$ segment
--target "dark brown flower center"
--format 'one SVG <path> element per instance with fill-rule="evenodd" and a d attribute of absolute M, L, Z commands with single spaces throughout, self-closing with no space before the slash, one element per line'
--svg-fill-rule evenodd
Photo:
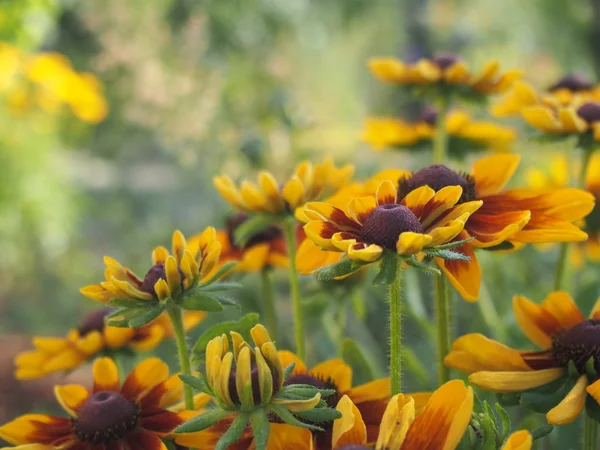
<path fill-rule="evenodd" d="M 447 52 L 441 52 L 434 54 L 433 61 L 439 68 L 443 70 L 448 68 L 460 60 L 460 58 L 455 54 Z"/>
<path fill-rule="evenodd" d="M 80 410 L 77 418 L 73 420 L 73 428 L 76 435 L 80 440 L 90 443 L 96 444 L 105 443 L 116 440 L 122 439 L 126 434 L 137 426 L 139 418 L 139 412 L 138 407 L 117 392 L 109 391 L 102 391 L 93 394 L 85 403 Z"/>
<path fill-rule="evenodd" d="M 457 204 L 475 200 L 477 197 L 474 179 L 469 174 L 462 174 L 455 172 L 443 165 L 431 165 L 414 173 L 410 176 L 399 181 L 399 198 L 403 198 L 411 192 L 416 189 L 423 186 L 428 186 L 436 192 L 445 187 L 450 186 L 461 186 L 463 190 L 462 194 Z"/>
<path fill-rule="evenodd" d="M 580 74 L 574 73 L 565 76 L 562 78 L 548 89 L 550 91 L 554 91 L 560 89 L 567 89 L 573 92 L 588 90 L 592 88 L 592 83 L 584 76 Z"/>
<path fill-rule="evenodd" d="M 590 124 L 594 122 L 600 121 L 600 104 L 589 102 L 584 104 L 577 109 L 577 114 L 584 120 Z"/>
<path fill-rule="evenodd" d="M 156 298 L 157 296 L 154 287 L 156 283 L 160 279 L 166 280 L 166 274 L 165 267 L 164 263 L 158 263 L 153 266 L 146 274 L 141 287 L 141 291 L 148 293 L 152 295 Z M 181 279 L 181 286 L 183 290 L 183 281 L 185 280 L 185 276 L 181 269 L 178 267 L 179 272 Z"/>
<path fill-rule="evenodd" d="M 230 244 L 235 248 L 246 249 L 263 242 L 268 242 L 282 237 L 282 230 L 275 226 L 270 226 L 250 237 L 244 246 L 240 247 L 236 244 L 235 235 L 236 230 L 250 218 L 248 214 L 241 212 L 227 218 L 226 229 Z"/>
<path fill-rule="evenodd" d="M 110 308 L 101 308 L 103 309 L 96 310 L 89 313 L 83 321 L 78 330 L 80 336 L 85 336 L 93 331 L 97 331 L 101 332 L 104 328 L 105 324 L 105 318 L 113 312 L 114 310 Z"/>
<path fill-rule="evenodd" d="M 258 368 L 254 360 L 251 364 L 251 380 L 253 400 L 255 405 L 261 404 L 262 402 L 258 372 Z M 236 378 L 237 368 L 233 367 L 230 373 L 229 382 L 229 392 L 232 402 L 238 405 L 242 404 L 241 402 L 236 383 Z M 278 372 L 271 367 L 271 371 L 273 390 L 273 396 L 278 392 L 279 388 Z"/>
<path fill-rule="evenodd" d="M 597 371 L 600 366 L 600 320 L 594 319 L 590 319 L 579 323 L 567 330 L 553 337 L 552 341 L 551 350 L 554 359 L 560 364 L 566 366 L 571 360 L 580 374 L 586 373 L 586 363 L 592 358 L 595 358 L 595 367 Z"/>
<path fill-rule="evenodd" d="M 433 126 L 436 125 L 438 116 L 438 111 L 434 108 L 430 107 L 426 107 L 422 112 L 418 119 L 420 122 L 424 122 L 429 124 Z"/>
<path fill-rule="evenodd" d="M 409 232 L 423 233 L 423 229 L 419 220 L 410 209 L 405 206 L 398 204 L 389 204 L 376 207 L 364 222 L 361 234 L 362 238 L 368 243 L 376 244 L 391 250 L 396 250 L 396 245 L 399 235 L 404 232 Z"/>

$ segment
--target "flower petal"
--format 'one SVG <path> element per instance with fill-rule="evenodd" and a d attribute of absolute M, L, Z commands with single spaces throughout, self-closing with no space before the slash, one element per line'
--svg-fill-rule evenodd
<path fill-rule="evenodd" d="M 347 207 L 348 216 L 353 220 L 359 224 L 363 225 L 365 221 L 377 206 L 377 201 L 375 197 L 369 196 L 365 196 L 363 197 L 355 197 L 350 200 Z"/>
<path fill-rule="evenodd" d="M 410 209 L 414 213 L 416 217 L 420 219 L 424 208 L 427 203 L 434 197 L 435 191 L 428 186 L 423 186 L 412 191 L 402 199 L 400 203 Z"/>
<path fill-rule="evenodd" d="M 376 447 L 378 449 L 400 449 L 402 446 L 410 427 L 414 421 L 415 417 L 415 402 L 413 398 L 402 394 L 399 394 L 392 397 L 386 408 L 382 419 Z"/>
<path fill-rule="evenodd" d="M 319 376 L 323 379 L 330 379 L 335 383 L 338 388 L 339 392 L 345 393 L 345 392 L 349 391 L 352 385 L 352 368 L 341 359 L 331 359 L 314 366 L 310 371 L 311 373 Z"/>
<path fill-rule="evenodd" d="M 531 450 L 533 444 L 533 440 L 532 436 L 529 431 L 525 430 L 520 430 L 510 435 L 510 436 L 504 445 L 501 450 Z"/>
<path fill-rule="evenodd" d="M 344 395 L 337 404 L 336 410 L 342 414 L 342 417 L 333 422 L 332 440 L 332 448 L 338 448 L 349 445 L 361 445 L 366 443 L 367 433 L 366 427 L 360 412 L 356 406 L 348 396 Z"/>
<path fill-rule="evenodd" d="M 285 350 L 281 350 L 277 352 L 282 365 L 285 368 L 289 366 L 290 364 L 295 363 L 295 367 L 292 373 L 294 374 L 307 372 L 306 366 L 304 363 L 297 355 L 290 351 Z"/>
<path fill-rule="evenodd" d="M 563 400 L 556 406 L 549 411 L 546 415 L 548 423 L 554 425 L 564 425 L 573 422 L 583 410 L 586 401 L 587 395 L 586 389 L 587 385 L 587 376 L 585 375 L 579 377 L 577 382 Z"/>
<path fill-rule="evenodd" d="M 267 450 L 313 450 L 313 437 L 311 431 L 305 428 L 302 428 L 285 424 L 271 423 L 269 436 L 267 446 Z M 208 448 L 215 448 L 214 447 L 205 447 Z"/>
<path fill-rule="evenodd" d="M 96 359 L 93 366 L 93 375 L 94 381 L 93 392 L 106 391 L 112 391 L 119 392 L 119 376 L 117 367 L 113 360 L 107 357 Z"/>
<path fill-rule="evenodd" d="M 139 428 L 127 434 L 124 440 L 125 440 L 128 450 L 168 450 L 168 448 L 162 441 L 160 437 L 154 434 L 147 432 L 140 428 Z"/>
<path fill-rule="evenodd" d="M 391 382 L 390 378 L 382 378 L 352 388 L 346 393 L 351 399 L 357 405 L 375 400 L 386 399 L 391 396 Z"/>
<path fill-rule="evenodd" d="M 14 445 L 37 443 L 49 445 L 59 438 L 64 438 L 71 434 L 71 418 L 57 417 L 39 414 L 25 414 L 0 427 L 0 438 Z"/>
<path fill-rule="evenodd" d="M 384 180 L 378 187 L 376 193 L 377 204 L 380 205 L 391 204 L 395 204 L 397 200 L 397 190 L 392 181 L 388 180 Z"/>
<path fill-rule="evenodd" d="M 161 360 L 155 357 L 146 359 L 136 366 L 126 379 L 121 390 L 122 395 L 133 401 L 139 401 L 153 388 L 167 379 L 169 374 L 168 366 Z"/>
<path fill-rule="evenodd" d="M 366 262 L 372 262 L 376 261 L 380 258 L 383 251 L 382 247 L 375 244 L 369 244 L 360 242 L 352 245 L 348 248 L 347 253 L 349 258 Z"/>
<path fill-rule="evenodd" d="M 463 190 L 461 186 L 446 186 L 438 191 L 425 205 L 419 217 L 422 225 L 423 229 L 427 229 L 439 217 L 454 206 L 461 197 Z"/>
<path fill-rule="evenodd" d="M 472 175 L 475 180 L 475 189 L 477 193 L 477 197 L 480 198 L 500 192 L 510 180 L 519 164 L 520 160 L 520 155 L 492 155 L 478 160 L 473 166 Z"/>
<path fill-rule="evenodd" d="M 566 371 L 564 368 L 553 368 L 528 372 L 519 371 L 515 372 L 508 371 L 498 372 L 483 371 L 474 373 L 468 377 L 470 383 L 487 390 L 494 392 L 503 393 L 518 392 L 538 387 L 552 382 L 564 375 Z"/>
<path fill-rule="evenodd" d="M 398 254 L 403 255 L 413 255 L 418 253 L 422 251 L 425 246 L 429 245 L 432 241 L 432 236 L 426 234 L 411 232 L 402 232 L 398 238 L 396 245 L 396 249 Z"/>
<path fill-rule="evenodd" d="M 537 106 L 532 106 L 524 107 L 520 112 L 524 119 L 533 127 L 547 133 L 559 133 L 563 131 L 561 124 L 557 117 L 553 113 L 553 111 L 548 107 L 535 105 Z"/>
<path fill-rule="evenodd" d="M 77 417 L 80 409 L 90 396 L 89 391 L 81 385 L 71 384 L 72 385 L 55 386 L 54 391 L 55 396 L 58 402 L 63 408 L 66 411 L 73 417 Z"/>
<path fill-rule="evenodd" d="M 474 301 L 478 299 L 482 276 L 481 269 L 477 258 L 470 243 L 466 243 L 452 250 L 469 257 L 470 261 L 456 260 L 447 260 L 440 258 L 436 258 L 436 262 L 452 285 L 461 295 L 465 300 Z M 463 231 L 457 237 L 457 239 L 464 239 L 467 234 Z"/>
<path fill-rule="evenodd" d="M 368 61 L 368 67 L 375 77 L 383 81 L 398 83 L 404 82 L 406 75 L 406 65 L 399 60 L 391 58 L 375 58 Z"/>

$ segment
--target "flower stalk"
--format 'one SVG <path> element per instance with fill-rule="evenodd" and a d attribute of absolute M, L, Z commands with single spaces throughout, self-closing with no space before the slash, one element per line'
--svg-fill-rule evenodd
<path fill-rule="evenodd" d="M 295 220 L 286 220 L 283 224 L 283 228 L 286 241 L 286 245 L 289 261 L 289 270 L 290 286 L 293 306 L 294 324 L 295 343 L 296 353 L 300 359 L 305 360 L 305 343 L 303 321 L 303 316 L 298 273 L 296 265 L 296 250 L 295 225 Z"/>
<path fill-rule="evenodd" d="M 443 274 L 435 277 L 435 306 L 436 316 L 438 363 L 438 381 L 440 385 L 450 380 L 449 368 L 445 366 L 444 359 L 450 351 L 450 310 L 448 290 L 446 277 Z"/>
<path fill-rule="evenodd" d="M 263 303 L 265 321 L 267 328 L 275 341 L 278 341 L 277 319 L 273 291 L 272 278 L 271 280 L 270 268 L 266 267 L 261 270 L 262 303 Z"/>
<path fill-rule="evenodd" d="M 598 431 L 598 423 L 588 414 L 584 414 L 584 433 L 582 450 L 593 450 L 597 449 Z"/>
<path fill-rule="evenodd" d="M 389 287 L 389 300 L 390 304 L 389 309 L 390 345 L 390 368 L 389 366 L 391 380 L 392 396 L 401 393 L 402 361 L 402 280 L 403 274 L 401 264 L 398 262 L 394 280 Z"/>
<path fill-rule="evenodd" d="M 183 310 L 179 307 L 175 305 L 171 305 L 167 310 L 170 319 L 173 327 L 177 347 L 181 370 L 182 374 L 190 376 L 191 374 L 191 366 L 188 347 L 183 322 Z M 184 384 L 184 397 L 186 409 L 193 410 L 194 408 L 193 392 L 191 386 Z"/>

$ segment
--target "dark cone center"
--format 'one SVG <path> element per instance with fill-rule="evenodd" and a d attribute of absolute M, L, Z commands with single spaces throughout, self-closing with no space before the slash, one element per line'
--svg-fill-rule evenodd
<path fill-rule="evenodd" d="M 444 70 L 448 68 L 460 60 L 460 58 L 455 54 L 447 52 L 441 52 L 435 54 L 432 60 L 440 69 Z"/>
<path fill-rule="evenodd" d="M 229 241 L 233 248 L 246 249 L 263 242 L 269 242 L 282 237 L 283 235 L 281 229 L 275 226 L 270 226 L 250 237 L 244 246 L 240 247 L 236 244 L 235 234 L 236 230 L 250 218 L 248 214 L 241 212 L 229 217 L 226 222 L 226 229 Z"/>
<path fill-rule="evenodd" d="M 589 102 L 582 105 L 582 106 L 577 109 L 577 115 L 590 124 L 594 122 L 600 121 L 600 105 L 596 103 Z"/>
<path fill-rule="evenodd" d="M 423 229 L 419 220 L 410 209 L 405 206 L 397 204 L 388 204 L 376 207 L 364 222 L 361 234 L 363 239 L 368 243 L 373 243 L 388 249 L 395 251 L 398 238 L 401 233 L 410 232 L 423 233 Z"/>
<path fill-rule="evenodd" d="M 590 319 L 579 323 L 567 330 L 553 337 L 551 348 L 551 352 L 555 360 L 561 365 L 567 366 L 572 360 L 578 372 L 582 374 L 586 372 L 586 365 L 589 359 L 594 357 L 596 371 L 600 366 L 600 320 L 596 319 Z"/>
<path fill-rule="evenodd" d="M 137 425 L 139 417 L 138 408 L 119 393 L 110 391 L 102 391 L 93 394 L 85 403 L 80 410 L 78 416 L 73 422 L 74 431 L 78 438 L 83 441 L 96 444 L 122 439 L 128 432 L 134 429 Z"/>
<path fill-rule="evenodd" d="M 157 297 L 154 287 L 156 283 L 160 279 L 166 280 L 166 274 L 165 267 L 164 263 L 158 263 L 153 266 L 146 274 L 142 283 L 141 290 L 142 291 Z M 183 290 L 183 281 L 185 280 L 185 276 L 181 269 L 178 266 L 178 270 L 181 278 L 182 288 Z"/>
<path fill-rule="evenodd" d="M 567 75 L 562 78 L 556 83 L 549 88 L 549 91 L 554 91 L 560 89 L 567 89 L 573 92 L 588 90 L 592 88 L 592 83 L 584 76 L 580 74 L 575 73 Z"/>
<path fill-rule="evenodd" d="M 437 122 L 438 115 L 438 111 L 434 108 L 430 107 L 426 107 L 422 112 L 418 119 L 420 122 L 424 122 L 430 125 L 435 126 Z"/>
<path fill-rule="evenodd" d="M 410 177 L 399 180 L 399 198 L 403 198 L 411 192 L 416 189 L 423 186 L 428 186 L 436 192 L 445 187 L 450 186 L 461 186 L 463 190 L 462 194 L 457 204 L 475 200 L 477 197 L 474 180 L 469 174 L 461 174 L 454 171 L 443 165 L 431 165 L 413 173 Z"/>
<path fill-rule="evenodd" d="M 105 318 L 113 312 L 114 310 L 110 308 L 101 308 L 103 309 L 96 310 L 89 313 L 83 321 L 78 330 L 80 336 L 85 336 L 93 331 L 97 331 L 101 332 L 104 328 L 105 324 Z"/>

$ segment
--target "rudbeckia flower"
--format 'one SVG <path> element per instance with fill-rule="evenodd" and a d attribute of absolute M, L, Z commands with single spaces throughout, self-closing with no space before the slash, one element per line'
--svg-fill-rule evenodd
<path fill-rule="evenodd" d="M 325 203 L 312 202 L 307 204 L 300 214 L 307 223 L 304 228 L 307 235 L 314 243 L 326 250 L 346 253 L 350 259 L 368 263 L 376 262 L 382 257 L 384 250 L 393 252 L 403 256 L 415 255 L 427 249 L 449 242 L 461 232 L 470 214 L 481 206 L 480 201 L 468 202 L 455 206 L 464 193 L 460 186 L 452 186 L 436 192 L 428 186 L 421 187 L 403 198 L 399 198 L 397 190 L 392 181 L 386 180 L 380 183 L 374 196 L 353 198 L 348 204 L 346 211 Z"/>
<path fill-rule="evenodd" d="M 102 449 L 122 449 L 167 450 L 161 438 L 169 437 L 174 428 L 194 414 L 186 411 L 174 412 L 168 408 L 180 409 L 176 404 L 182 396 L 182 384 L 177 375 L 169 376 L 168 365 L 156 358 L 150 358 L 140 363 L 120 385 L 117 365 L 110 358 L 100 358 L 93 365 L 94 382 L 92 391 L 80 385 L 56 386 L 55 391 L 57 401 L 67 413 L 68 417 L 37 414 L 26 414 L 0 427 L 0 437 L 18 449 L 47 448 L 62 448 L 71 450 Z"/>
<path fill-rule="evenodd" d="M 338 402 L 343 396 L 347 396 L 356 406 L 364 419 L 369 440 L 373 442 L 377 439 L 380 424 L 383 413 L 391 395 L 391 383 L 389 378 L 382 378 L 362 385 L 352 386 L 352 368 L 341 359 L 333 359 L 320 363 L 309 370 L 303 361 L 290 351 L 279 351 L 279 358 L 285 367 L 293 363 L 295 364 L 293 371 L 283 385 L 300 384 L 311 385 L 320 389 L 331 389 L 336 392 L 325 399 L 330 407 L 335 408 Z M 322 448 L 318 444 L 324 445 L 331 440 L 331 424 L 319 424 L 327 432 L 313 432 L 318 448 Z M 415 394 L 420 402 L 429 398 L 429 394 Z"/>
<path fill-rule="evenodd" d="M 152 255 L 152 266 L 142 279 L 131 270 L 109 257 L 105 257 L 105 281 L 99 284 L 86 286 L 79 291 L 84 295 L 94 300 L 120 307 L 110 318 L 118 321 L 122 321 L 124 325 L 135 328 L 150 322 L 158 317 L 165 310 L 167 301 L 173 301 L 182 309 L 215 311 L 223 309 L 220 303 L 211 297 L 210 293 L 203 291 L 204 295 L 201 299 L 196 299 L 194 293 L 207 285 L 211 289 L 218 289 L 218 285 L 212 287 L 212 283 L 224 275 L 221 271 L 213 272 L 218 263 L 222 244 L 217 240 L 216 229 L 209 227 L 188 244 L 180 230 L 173 233 L 172 255 L 165 247 L 154 248 Z M 206 302 L 210 302 L 210 306 L 205 308 Z"/>
<path fill-rule="evenodd" d="M 397 148 L 418 150 L 428 148 L 434 139 L 436 132 L 436 124 L 438 117 L 436 109 L 426 109 L 416 121 L 410 122 L 390 117 L 376 118 L 368 118 L 361 138 L 367 142 L 376 150 L 392 147 Z M 512 128 L 496 124 L 489 121 L 477 121 L 464 111 L 451 111 L 447 116 L 445 124 L 449 139 L 448 144 L 449 154 L 463 157 L 467 152 L 489 149 L 496 151 L 505 151 L 509 149 L 510 143 L 516 139 L 516 133 Z"/>
<path fill-rule="evenodd" d="M 309 162 L 303 162 L 297 167 L 293 176 L 281 186 L 272 174 L 263 171 L 258 175 L 257 184 L 244 180 L 239 187 L 226 175 L 214 178 L 214 184 L 224 198 L 237 209 L 250 213 L 262 213 L 272 215 L 286 215 L 294 212 L 297 208 L 310 201 L 316 200 L 344 186 L 351 178 L 354 172 L 354 166 L 348 165 L 337 169 L 330 158 L 321 163 L 314 165 Z"/>
<path fill-rule="evenodd" d="M 422 59 L 414 63 L 405 63 L 395 58 L 377 58 L 369 60 L 369 67 L 371 71 L 378 79 L 398 85 L 411 86 L 435 86 L 447 91 L 455 90 L 460 94 L 468 96 L 479 95 L 488 95 L 501 93 L 507 90 L 515 80 L 521 77 L 521 71 L 509 71 L 504 74 L 500 72 L 500 64 L 496 61 L 491 61 L 486 64 L 479 74 L 472 73 L 464 62 L 456 55 L 449 53 L 439 53 L 428 59 Z"/>
<path fill-rule="evenodd" d="M 380 450 L 455 450 L 470 422 L 473 406 L 473 391 L 466 387 L 462 381 L 456 380 L 445 384 L 433 393 L 420 413 L 417 409 L 415 399 L 409 395 L 399 394 L 391 398 L 381 419 L 379 437 L 373 442 L 368 434 L 364 416 L 348 395 L 343 395 L 336 407 L 342 417 L 334 421 L 330 441 L 326 446 L 314 446 L 309 430 L 300 430 L 291 433 L 290 427 L 280 426 L 274 428 L 266 450 L 282 450 L 292 448 L 296 450 L 307 450 L 329 448 L 336 450 L 367 450 L 371 449 Z"/>
<path fill-rule="evenodd" d="M 247 213 L 240 212 L 230 216 L 227 220 L 225 230 L 217 230 L 217 239 L 222 245 L 219 265 L 232 261 L 239 262 L 234 270 L 241 272 L 252 272 L 259 271 L 266 267 L 280 267 L 287 268 L 289 264 L 286 249 L 286 245 L 282 230 L 274 225 L 269 225 L 254 234 L 242 245 L 236 243 L 235 233 L 250 217 Z"/>
<path fill-rule="evenodd" d="M 445 365 L 470 374 L 470 383 L 485 389 L 501 393 L 521 392 L 521 403 L 545 414 L 549 424 L 566 424 L 575 420 L 585 407 L 588 394 L 594 403 L 600 402 L 600 384 L 595 373 L 600 373 L 597 339 L 600 334 L 600 300 L 593 308 L 589 319 L 585 318 L 570 296 L 566 292 L 557 291 L 548 295 L 541 306 L 522 296 L 514 296 L 513 309 L 516 321 L 523 332 L 534 344 L 540 347 L 541 351 L 527 351 L 515 350 L 479 334 L 469 334 L 461 337 L 454 342 L 452 351 L 445 359 Z"/>
<path fill-rule="evenodd" d="M 587 101 L 600 101 L 600 85 L 595 86 L 583 76 L 579 74 L 570 74 L 562 78 L 542 92 L 538 91 L 529 84 L 522 81 L 515 81 L 510 91 L 495 104 L 491 108 L 492 114 L 499 117 L 505 117 L 519 115 L 523 108 L 538 105 L 543 105 L 554 108 L 558 108 Z"/>
<path fill-rule="evenodd" d="M 173 338 L 173 328 L 167 316 L 163 314 L 151 324 L 138 328 L 123 328 L 106 325 L 105 318 L 115 310 L 108 308 L 102 308 L 89 313 L 78 328 L 71 329 L 65 337 L 33 337 L 33 344 L 36 350 L 19 353 L 15 360 L 16 368 L 15 377 L 22 380 L 39 378 L 53 373 L 72 370 L 103 352 L 110 352 L 128 348 L 137 351 L 148 351 L 154 349 L 165 339 Z M 186 330 L 191 330 L 205 318 L 206 312 L 184 312 L 184 326 Z"/>

